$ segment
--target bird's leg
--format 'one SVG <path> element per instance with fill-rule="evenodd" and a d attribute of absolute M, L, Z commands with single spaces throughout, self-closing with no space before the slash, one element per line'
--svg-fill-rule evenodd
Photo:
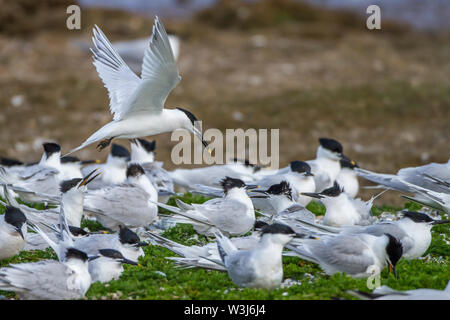
<path fill-rule="evenodd" d="M 97 149 L 99 152 L 103 150 L 105 148 L 110 145 L 110 144 L 113 139 L 113 137 L 111 138 L 101 140 L 99 144 L 97 145 Z"/>

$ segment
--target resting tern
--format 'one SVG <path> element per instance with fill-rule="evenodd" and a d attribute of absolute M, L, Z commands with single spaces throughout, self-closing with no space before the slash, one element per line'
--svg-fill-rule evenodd
<path fill-rule="evenodd" d="M 279 222 L 284 221 L 292 227 L 287 221 L 289 220 L 293 221 L 298 219 L 308 221 L 314 224 L 315 217 L 313 213 L 308 210 L 303 206 L 294 201 L 293 202 L 292 189 L 287 181 L 283 181 L 278 184 L 275 184 L 265 191 L 261 191 L 269 196 L 268 200 L 270 204 L 274 209 L 276 213 L 271 217 Z M 262 192 L 257 190 L 253 190 L 253 192 Z"/>
<path fill-rule="evenodd" d="M 264 190 L 275 184 L 279 183 L 284 180 L 288 182 L 292 190 L 293 200 L 305 207 L 311 200 L 311 198 L 301 194 L 304 192 L 314 192 L 316 189 L 313 172 L 311 174 L 311 167 L 306 162 L 298 161 L 292 161 L 288 169 L 281 169 L 277 174 L 265 176 L 264 178 L 253 183 L 258 187 Z M 266 213 L 270 213 L 272 211 L 270 205 L 268 205 L 269 199 L 254 199 L 254 207 Z"/>
<path fill-rule="evenodd" d="M 336 181 L 333 186 L 319 193 L 301 193 L 304 195 L 319 198 L 326 208 L 326 212 L 323 220 L 323 224 L 336 227 L 348 225 L 368 225 L 372 223 L 374 219 L 371 214 L 371 210 L 375 197 L 373 197 L 368 201 L 362 201 L 360 198 L 354 199 L 344 192 Z"/>
<path fill-rule="evenodd" d="M 119 278 L 123 271 L 123 264 L 139 265 L 135 262 L 125 258 L 120 251 L 112 249 L 100 249 L 98 253 L 99 253 L 99 258 L 94 260 L 89 263 L 89 272 L 92 278 L 92 282 L 99 282 L 103 283 L 119 279 Z"/>
<path fill-rule="evenodd" d="M 0 290 L 12 291 L 19 295 L 20 299 L 31 300 L 58 300 L 79 299 L 84 297 L 91 284 L 91 276 L 88 269 L 88 259 L 93 259 L 97 257 L 88 258 L 87 254 L 79 250 L 70 247 L 66 252 L 65 257 L 63 262 L 52 260 L 45 260 L 37 262 L 29 263 L 14 264 L 9 267 L 0 269 Z"/>
<path fill-rule="evenodd" d="M 21 210 L 10 206 L 7 206 L 5 210 L 5 214 L 0 217 L 0 260 L 6 259 L 16 255 L 25 247 L 25 243 L 27 235 L 27 230 L 26 217 Z"/>
<path fill-rule="evenodd" d="M 325 138 L 320 138 L 319 141 L 320 144 L 317 150 L 315 159 L 313 160 L 305 161 L 311 166 L 311 170 L 314 175 L 315 184 L 316 188 L 315 192 L 320 192 L 332 186 L 338 176 L 341 169 L 340 160 L 347 158 L 343 153 L 343 147 L 339 142 L 333 139 Z"/>
<path fill-rule="evenodd" d="M 378 300 L 450 300 L 450 280 L 444 290 L 440 290 L 424 288 L 411 290 L 402 291 L 398 291 L 391 288 L 385 285 L 377 288 L 371 293 L 367 293 L 356 291 L 347 291 L 348 293 L 353 295 L 361 299 L 365 300 L 369 299 Z"/>
<path fill-rule="evenodd" d="M 154 135 L 179 129 L 185 129 L 197 136 L 206 147 L 207 143 L 203 139 L 202 134 L 194 124 L 197 119 L 192 113 L 182 108 L 170 109 L 164 109 L 164 104 L 168 95 L 181 79 L 166 32 L 158 17 L 156 17 L 151 37 L 143 59 L 141 79 L 132 71 L 114 49 L 99 27 L 95 26 L 93 41 L 95 46 L 93 50 L 94 64 L 109 93 L 110 101 L 110 110 L 114 115 L 113 121 L 105 125 L 88 138 L 82 145 L 74 149 L 70 153 L 74 152 L 94 143 L 99 142 L 97 147 L 100 151 L 111 143 L 112 139 L 117 138 L 131 139 Z"/>
<path fill-rule="evenodd" d="M 343 188 L 345 193 L 347 193 L 350 197 L 355 198 L 358 193 L 359 189 L 359 185 L 358 176 L 354 169 L 359 167 L 354 161 L 347 158 L 340 159 L 341 169 L 335 181 Z"/>
<path fill-rule="evenodd" d="M 107 158 L 106 163 L 100 164 L 95 164 L 87 166 L 82 169 L 82 173 L 85 175 L 95 169 L 99 169 L 102 173 L 101 177 L 89 185 L 89 189 L 98 189 L 108 185 L 111 185 L 123 183 L 126 181 L 126 172 L 128 163 L 130 160 L 130 155 L 129 151 L 125 148 L 117 144 L 112 144 L 111 151 Z"/>
<path fill-rule="evenodd" d="M 109 186 L 99 189 L 87 191 L 84 196 L 84 206 L 85 210 L 94 215 L 98 221 L 105 227 L 112 230 L 118 230 L 120 225 L 124 225 L 131 228 L 150 225 L 157 217 L 157 207 L 153 202 L 157 201 L 158 194 L 155 188 L 146 176 L 144 171 L 140 165 L 136 164 L 129 164 L 127 171 L 127 180 L 124 184 Z"/>
<path fill-rule="evenodd" d="M 425 213 L 417 212 L 404 211 L 401 219 L 393 221 L 376 223 L 368 226 L 349 226 L 338 228 L 331 228 L 302 221 L 298 222 L 312 232 L 330 235 L 335 234 L 357 234 L 364 233 L 376 236 L 380 236 L 384 234 L 389 234 L 395 237 L 402 243 L 403 249 L 403 258 L 409 260 L 416 259 L 422 256 L 430 246 L 432 238 L 431 229 L 435 225 L 450 223 L 450 220 L 434 220 Z"/>
<path fill-rule="evenodd" d="M 222 198 L 211 199 L 202 204 L 187 204 L 178 199 L 175 200 L 179 208 L 159 203 L 157 205 L 176 214 L 169 217 L 176 223 L 185 223 L 193 225 L 195 230 L 202 235 L 212 236 L 217 229 L 228 235 L 242 235 L 251 230 L 255 222 L 255 214 L 252 202 L 246 191 L 249 187 L 241 180 L 227 177 L 222 180 L 222 185 L 225 196 Z M 268 197 L 265 195 L 258 196 L 257 197 Z"/>
<path fill-rule="evenodd" d="M 238 250 L 234 244 L 226 237 L 220 234 L 217 235 L 217 244 L 220 257 L 232 281 L 240 287 L 275 289 L 281 284 L 283 277 L 282 254 L 283 247 L 294 238 L 296 234 L 290 227 L 280 224 L 265 225 L 261 230 L 261 238 L 257 247 L 252 250 Z"/>
<path fill-rule="evenodd" d="M 99 161 L 97 160 L 88 160 L 82 161 L 76 157 L 71 156 L 67 156 L 65 157 L 61 157 L 60 161 L 61 163 L 61 169 L 60 180 L 67 180 L 75 178 L 83 178 L 82 167 L 82 166 L 93 163 L 99 163 Z"/>
<path fill-rule="evenodd" d="M 285 255 L 297 256 L 303 259 L 318 264 L 329 275 L 339 272 L 343 272 L 354 277 L 368 277 L 372 275 L 377 274 L 388 264 L 390 269 L 392 268 L 397 278 L 396 265 L 402 256 L 403 250 L 401 242 L 389 234 L 378 236 L 362 233 L 360 234 L 343 234 L 336 236 L 325 236 L 318 240 L 313 240 L 309 239 L 299 240 L 301 244 L 289 244 L 285 247 L 292 250 Z"/>

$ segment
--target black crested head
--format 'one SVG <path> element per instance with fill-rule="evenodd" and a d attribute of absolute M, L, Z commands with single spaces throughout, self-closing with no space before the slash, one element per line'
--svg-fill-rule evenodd
<path fill-rule="evenodd" d="M 88 232 L 87 232 L 81 228 L 73 226 L 69 226 L 69 230 L 72 235 L 75 236 L 87 236 L 88 234 Z"/>
<path fill-rule="evenodd" d="M 300 161 L 293 161 L 290 163 L 290 167 L 291 171 L 301 173 L 306 173 L 311 172 L 311 167 L 306 162 Z"/>
<path fill-rule="evenodd" d="M 193 126 L 195 124 L 193 123 L 199 120 L 189 111 L 179 107 L 175 108 L 181 111 L 186 114 L 186 115 L 189 119 L 191 122 Z"/>
<path fill-rule="evenodd" d="M 340 195 L 340 194 L 344 192 L 343 187 L 341 190 L 341 188 L 337 182 L 335 180 L 333 187 L 331 187 L 320 192 L 320 194 L 325 196 L 332 197 L 336 197 Z"/>
<path fill-rule="evenodd" d="M 12 166 L 23 165 L 23 162 L 20 161 L 15 159 L 5 158 L 0 158 L 0 165 L 3 166 L 10 167 Z"/>
<path fill-rule="evenodd" d="M 281 183 L 270 186 L 270 187 L 266 192 L 272 195 L 283 195 L 287 196 L 291 201 L 292 199 L 292 194 L 290 186 L 288 182 L 286 181 L 282 181 Z"/>
<path fill-rule="evenodd" d="M 66 260 L 71 259 L 78 259 L 83 261 L 87 261 L 88 259 L 88 255 L 84 252 L 74 248 L 68 248 L 66 252 Z"/>
<path fill-rule="evenodd" d="M 79 163 L 77 162 L 81 163 L 81 160 L 80 162 L 79 158 L 72 156 L 65 156 L 60 158 L 62 164 L 63 163 Z"/>
<path fill-rule="evenodd" d="M 113 249 L 100 249 L 99 252 L 101 255 L 112 259 L 118 259 L 116 260 L 123 259 L 124 259 L 124 256 L 122 255 L 120 251 Z"/>
<path fill-rule="evenodd" d="M 61 146 L 55 143 L 43 143 L 43 147 L 46 154 L 47 158 L 51 156 L 53 154 L 61 151 Z"/>
<path fill-rule="evenodd" d="M 132 231 L 128 228 L 121 226 L 120 225 L 119 239 L 122 244 L 128 244 L 132 245 L 137 244 L 139 243 L 140 239 L 136 233 Z"/>
<path fill-rule="evenodd" d="M 343 152 L 343 148 L 341 144 L 337 141 L 333 139 L 325 138 L 320 138 L 319 141 L 320 145 L 324 148 L 337 153 L 341 153 Z"/>
<path fill-rule="evenodd" d="M 392 235 L 385 233 L 385 234 L 389 239 L 389 241 L 386 247 L 386 252 L 393 267 L 395 267 L 397 263 L 400 259 L 402 257 L 403 251 L 403 247 L 400 241 Z"/>
<path fill-rule="evenodd" d="M 254 228 L 255 230 L 260 229 L 269 224 L 265 222 L 260 220 L 256 220 L 254 224 Z"/>
<path fill-rule="evenodd" d="M 127 159 L 125 160 L 129 161 L 130 159 L 130 154 L 128 150 L 122 146 L 121 146 L 117 144 L 112 144 L 111 151 L 111 155 L 115 157 Z"/>
<path fill-rule="evenodd" d="M 221 182 L 221 187 L 222 185 L 225 194 L 227 194 L 228 191 L 233 188 L 243 188 L 246 186 L 244 182 L 243 181 L 239 179 L 235 179 L 230 177 L 225 177 Z"/>
<path fill-rule="evenodd" d="M 148 141 L 144 139 L 137 139 L 147 152 L 154 152 L 156 146 L 156 142 L 155 140 L 151 141 Z"/>
<path fill-rule="evenodd" d="M 143 168 L 139 164 L 133 163 L 134 164 L 129 164 L 127 169 L 126 176 L 129 177 L 135 177 L 140 176 L 145 174 L 145 172 Z"/>
<path fill-rule="evenodd" d="M 19 229 L 21 229 L 23 225 L 26 221 L 26 217 L 23 212 L 19 209 L 11 206 L 7 206 L 5 212 L 4 218 L 5 222 Z"/>
<path fill-rule="evenodd" d="M 345 157 L 340 160 L 340 164 L 342 168 L 351 168 L 349 169 L 359 168 L 359 167 L 355 161 L 348 159 L 350 158 Z"/>
<path fill-rule="evenodd" d="M 403 213 L 403 217 L 404 217 L 408 218 L 417 223 L 425 222 L 426 223 L 432 222 L 435 220 L 431 218 L 431 217 L 424 213 L 419 212 L 405 211 L 401 213 Z"/>
<path fill-rule="evenodd" d="M 79 184 L 83 179 L 79 178 L 74 178 L 74 179 L 62 181 L 60 184 L 60 191 L 63 193 L 65 193 L 73 188 Z"/>
<path fill-rule="evenodd" d="M 284 224 L 276 223 L 272 224 L 269 224 L 263 227 L 262 227 L 261 231 L 262 235 L 267 234 L 280 234 L 295 235 L 295 231 L 290 227 Z"/>

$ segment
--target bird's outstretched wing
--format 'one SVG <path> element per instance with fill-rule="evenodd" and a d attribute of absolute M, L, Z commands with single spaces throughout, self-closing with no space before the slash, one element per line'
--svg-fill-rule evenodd
<path fill-rule="evenodd" d="M 132 94 L 139 85 L 141 80 L 139 78 L 128 66 L 112 46 L 110 42 L 98 26 L 95 26 L 93 31 L 94 35 L 92 39 L 95 46 L 95 48 L 91 48 L 93 55 L 94 61 L 93 63 L 96 68 L 99 75 L 108 91 L 110 100 L 110 111 L 114 116 L 114 120 L 121 120 L 127 111 L 125 107 Z"/>
<path fill-rule="evenodd" d="M 136 75 L 123 60 L 97 25 L 94 30 L 94 35 L 93 40 L 95 47 L 92 51 L 94 55 L 94 64 L 109 93 L 110 101 L 110 110 L 114 117 L 115 122 L 124 118 L 129 114 L 142 112 L 147 113 L 157 113 L 161 112 L 165 101 L 169 93 L 178 83 L 180 79 L 172 50 L 165 30 L 158 18 L 156 16 L 152 35 L 145 53 L 143 61 L 141 79 Z"/>

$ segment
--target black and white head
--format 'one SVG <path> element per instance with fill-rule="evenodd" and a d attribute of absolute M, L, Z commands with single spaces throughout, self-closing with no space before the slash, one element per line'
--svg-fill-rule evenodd
<path fill-rule="evenodd" d="M 147 246 L 148 244 L 149 243 L 141 242 L 139 236 L 134 232 L 128 228 L 127 227 L 119 226 L 120 229 L 119 234 L 119 240 L 121 244 L 129 247 L 133 247 L 138 249 L 143 246 Z"/>
<path fill-rule="evenodd" d="M 5 209 L 4 220 L 10 227 L 11 230 L 13 234 L 20 235 L 21 238 L 25 240 L 25 238 L 23 232 L 23 227 L 27 220 L 26 217 L 23 212 L 19 209 L 11 206 L 7 206 Z"/>
<path fill-rule="evenodd" d="M 326 189 L 319 193 L 310 193 L 302 192 L 301 195 L 307 196 L 319 199 L 333 198 L 337 197 L 343 193 L 344 193 L 344 189 L 340 187 L 338 183 L 335 181 L 333 186 L 327 189 Z"/>
<path fill-rule="evenodd" d="M 280 244 L 284 246 L 286 244 L 292 240 L 297 235 L 295 231 L 290 227 L 284 224 L 276 223 L 272 223 L 274 224 L 269 224 L 262 227 L 260 232 L 261 234 L 261 239 L 269 238 L 271 242 Z"/>
<path fill-rule="evenodd" d="M 69 226 L 69 230 L 72 235 L 77 238 L 80 238 L 89 236 L 89 233 L 84 230 L 84 229 L 77 227 L 73 226 Z"/>
<path fill-rule="evenodd" d="M 46 159 L 48 159 L 53 156 L 56 155 L 60 158 L 61 149 L 60 145 L 55 143 L 47 142 L 48 143 L 43 143 L 44 153 L 46 157 Z"/>
<path fill-rule="evenodd" d="M 72 192 L 82 192 L 86 191 L 86 186 L 98 176 L 102 173 L 98 172 L 95 168 L 95 170 L 91 171 L 87 176 L 82 179 L 83 178 L 76 178 L 68 180 L 65 180 L 60 183 L 60 191 L 64 194 L 68 194 Z M 95 175 L 93 174 L 96 173 Z"/>
<path fill-rule="evenodd" d="M 266 193 L 270 195 L 271 198 L 278 197 L 285 197 L 292 201 L 292 191 L 290 186 L 288 182 L 286 181 L 282 181 L 281 183 L 272 185 L 266 192 Z"/>
<path fill-rule="evenodd" d="M 311 172 L 311 168 L 308 163 L 301 161 L 292 161 L 290 164 L 290 168 L 292 172 L 296 172 L 297 173 L 302 174 L 306 177 L 309 177 L 314 176 Z"/>
<path fill-rule="evenodd" d="M 100 249 L 99 252 L 100 256 L 105 258 L 110 259 L 118 263 L 119 264 L 124 264 L 137 265 L 137 262 L 135 262 L 125 258 L 120 251 L 113 249 Z"/>
<path fill-rule="evenodd" d="M 117 144 L 112 144 L 110 154 L 108 157 L 108 161 L 111 161 L 112 159 L 116 159 L 122 162 L 128 162 L 130 159 L 130 154 L 128 150 L 124 147 Z"/>
<path fill-rule="evenodd" d="M 201 131 L 196 127 L 196 122 L 200 121 L 196 118 L 194 114 L 187 110 L 179 107 L 176 107 L 178 108 L 174 109 L 179 111 L 179 113 L 178 113 L 182 120 L 183 128 L 187 130 L 193 134 L 201 141 L 205 148 L 208 144 L 207 142 L 203 140 L 203 135 Z"/>
<path fill-rule="evenodd" d="M 155 140 L 152 141 L 148 141 L 144 139 L 132 139 L 131 142 L 131 160 L 134 162 L 141 163 L 145 163 L 152 162 L 154 161 L 156 142 Z"/>
<path fill-rule="evenodd" d="M 355 168 L 359 168 L 359 167 L 356 162 L 346 157 L 345 157 L 340 160 L 341 168 L 347 168 L 351 170 L 353 170 Z"/>
<path fill-rule="evenodd" d="M 428 225 L 433 226 L 433 225 L 450 223 L 450 220 L 435 220 L 425 213 L 408 211 L 403 211 L 402 214 L 403 214 L 403 218 L 407 218 L 411 220 L 416 223 L 419 223 Z"/>
<path fill-rule="evenodd" d="M 229 177 L 225 177 L 221 182 L 221 185 L 226 196 L 231 190 L 236 189 L 240 189 L 244 190 L 247 188 L 245 183 L 242 180 Z"/>
<path fill-rule="evenodd" d="M 68 262 L 78 262 L 85 263 L 91 260 L 93 260 L 99 257 L 98 255 L 90 257 L 84 252 L 75 248 L 72 247 L 67 249 L 65 257 L 65 261 Z"/>
<path fill-rule="evenodd" d="M 132 163 L 128 165 L 126 173 L 127 178 L 138 178 L 146 174 L 144 170 L 139 164 L 135 163 Z"/>
<path fill-rule="evenodd" d="M 343 148 L 341 144 L 337 141 L 333 139 L 327 138 L 320 138 L 319 141 L 320 144 L 318 148 L 317 155 L 319 157 L 327 158 L 333 160 L 338 161 L 343 158 L 345 157 L 343 153 Z"/>
<path fill-rule="evenodd" d="M 403 254 L 403 247 L 400 241 L 392 235 L 385 233 L 384 235 L 388 237 L 389 240 L 387 245 L 386 246 L 387 262 L 389 267 L 389 271 L 393 270 L 395 278 L 396 277 L 397 278 L 396 266 Z"/>

